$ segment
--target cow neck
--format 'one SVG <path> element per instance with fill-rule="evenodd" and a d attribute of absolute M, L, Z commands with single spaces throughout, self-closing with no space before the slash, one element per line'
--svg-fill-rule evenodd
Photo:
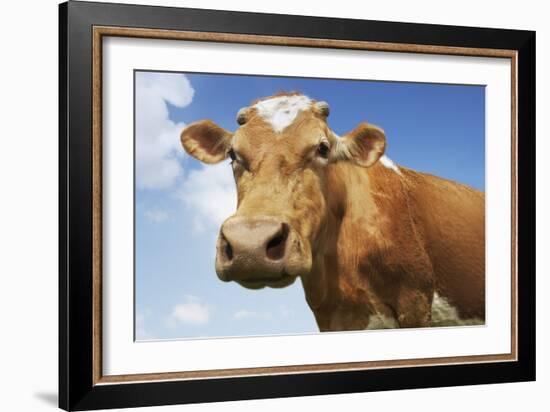
<path fill-rule="evenodd" d="M 350 226 L 357 230 L 368 231 L 371 226 L 375 224 L 376 217 L 373 208 L 368 169 L 348 163 L 339 163 L 332 166 L 328 173 L 327 184 L 327 199 L 328 213 L 324 237 L 320 243 L 323 253 L 317 253 L 313 263 L 312 273 L 302 281 L 308 305 L 316 314 L 325 312 L 330 313 L 334 307 L 343 303 L 347 298 L 343 290 L 348 283 L 344 277 L 352 275 L 348 273 L 343 273 L 342 266 L 347 267 L 339 253 L 339 248 L 346 244 L 356 248 L 353 237 L 349 230 Z M 347 260 L 354 259 L 347 256 Z"/>

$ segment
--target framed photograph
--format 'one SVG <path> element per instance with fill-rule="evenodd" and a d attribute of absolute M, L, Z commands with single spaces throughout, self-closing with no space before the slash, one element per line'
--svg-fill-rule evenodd
<path fill-rule="evenodd" d="M 82 2 L 60 4 L 60 142 L 59 407 L 68 410 L 81 410 L 535 380 L 535 32 L 524 31 Z"/>

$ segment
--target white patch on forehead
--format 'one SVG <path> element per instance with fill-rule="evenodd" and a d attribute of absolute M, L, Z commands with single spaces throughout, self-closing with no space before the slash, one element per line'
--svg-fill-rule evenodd
<path fill-rule="evenodd" d="M 431 315 L 431 326 L 453 326 L 476 325 L 480 325 L 484 324 L 484 320 L 475 318 L 473 319 L 462 319 L 459 315 L 457 309 L 448 302 L 445 298 L 440 296 L 436 291 L 433 297 Z"/>
<path fill-rule="evenodd" d="M 276 132 L 280 132 L 290 125 L 301 111 L 309 109 L 311 106 L 311 101 L 307 96 L 301 95 L 296 95 L 292 96 L 282 96 L 270 98 L 259 102 L 252 106 L 265 121 L 269 123 Z"/>
<path fill-rule="evenodd" d="M 385 155 L 383 155 L 379 160 L 381 164 L 385 167 L 394 171 L 400 175 L 402 175 L 400 170 L 396 164 L 388 157 Z"/>

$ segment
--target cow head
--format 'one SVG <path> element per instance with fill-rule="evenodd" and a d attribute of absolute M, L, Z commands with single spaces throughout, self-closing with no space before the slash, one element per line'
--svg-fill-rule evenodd
<path fill-rule="evenodd" d="M 384 131 L 374 126 L 363 123 L 342 138 L 336 136 L 327 125 L 328 103 L 316 101 L 298 93 L 285 93 L 259 100 L 249 107 L 242 108 L 237 115 L 238 129 L 233 133 L 222 128 L 209 120 L 192 123 L 184 129 L 181 135 L 181 142 L 188 154 L 205 163 L 217 163 L 229 157 L 236 184 L 238 200 L 236 213 L 225 221 L 221 227 L 217 243 L 216 272 L 222 281 L 235 281 L 248 288 L 283 287 L 291 284 L 299 276 L 307 276 L 311 271 L 313 262 L 322 251 L 323 238 L 325 234 L 330 194 L 327 174 L 333 163 L 347 161 L 366 167 L 373 165 L 385 151 Z"/>

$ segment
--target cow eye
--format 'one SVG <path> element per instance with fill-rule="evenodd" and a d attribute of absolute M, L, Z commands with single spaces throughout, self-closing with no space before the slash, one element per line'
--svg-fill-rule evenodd
<path fill-rule="evenodd" d="M 233 149 L 230 149 L 228 152 L 228 154 L 232 162 L 234 162 L 237 158 L 235 153 Z"/>
<path fill-rule="evenodd" d="M 318 155 L 323 158 L 327 159 L 329 154 L 330 148 L 327 143 L 322 142 L 318 147 L 317 150 Z"/>

